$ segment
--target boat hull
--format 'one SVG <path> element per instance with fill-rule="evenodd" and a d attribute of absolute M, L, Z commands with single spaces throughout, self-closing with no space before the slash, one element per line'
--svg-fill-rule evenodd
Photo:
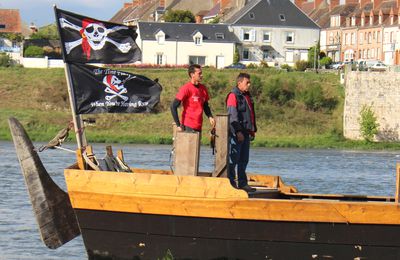
<path fill-rule="evenodd" d="M 75 209 L 86 247 L 90 259 L 161 259 L 170 252 L 174 259 L 400 259 L 400 241 L 397 237 L 400 231 L 399 225 L 385 225 L 303 222 L 264 221 L 190 217 L 152 214 L 143 214 L 94 210 Z"/>

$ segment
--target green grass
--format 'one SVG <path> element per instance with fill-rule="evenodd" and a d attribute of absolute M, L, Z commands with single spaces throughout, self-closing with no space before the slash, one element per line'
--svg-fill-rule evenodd
<path fill-rule="evenodd" d="M 260 147 L 336 148 L 367 149 L 399 149 L 399 143 L 372 143 L 345 140 L 342 136 L 342 126 L 344 95 L 344 89 L 339 83 L 339 76 L 335 74 L 321 74 L 297 72 L 286 72 L 268 68 L 266 69 L 250 69 L 246 71 L 252 75 L 252 90 L 256 105 L 258 124 L 258 131 L 253 145 Z M 62 128 L 66 126 L 71 117 L 64 69 L 44 69 L 0 68 L 0 93 L 2 102 L 0 102 L 0 140 L 11 140 L 7 119 L 12 116 L 20 120 L 34 141 L 48 141 Z M 89 142 L 118 143 L 172 144 L 172 118 L 169 110 L 169 106 L 180 86 L 188 81 L 186 69 L 145 69 L 123 68 L 122 70 L 147 76 L 152 79 L 158 78 L 163 88 L 161 100 L 156 112 L 151 114 L 114 114 L 84 115 L 83 118 L 96 118 L 96 126 L 86 126 L 86 135 Z M 225 98 L 235 82 L 239 70 L 218 70 L 210 68 L 203 70 L 203 82 L 208 88 L 211 95 L 210 105 L 214 114 L 225 113 Z M 209 126 L 206 120 L 203 129 L 202 143 L 207 144 L 209 140 Z"/>

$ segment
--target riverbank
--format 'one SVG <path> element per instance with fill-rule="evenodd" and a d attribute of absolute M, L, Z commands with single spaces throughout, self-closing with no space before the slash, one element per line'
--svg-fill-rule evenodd
<path fill-rule="evenodd" d="M 344 91 L 339 82 L 339 76 L 334 73 L 321 74 L 297 72 L 288 72 L 271 68 L 266 69 L 250 69 L 246 71 L 252 75 L 252 93 L 255 100 L 259 131 L 253 145 L 259 147 L 335 148 L 360 149 L 398 149 L 400 145 L 396 143 L 385 143 L 373 144 L 360 141 L 348 141 L 342 137 Z M 67 124 L 71 117 L 65 77 L 63 69 L 44 69 L 0 68 L 0 92 L 2 101 L 0 105 L 0 140 L 11 140 L 6 119 L 13 115 L 23 123 L 33 140 L 38 141 L 48 141 L 62 128 Z M 94 119 L 96 123 L 86 126 L 86 135 L 89 142 L 116 143 L 171 144 L 172 120 L 168 107 L 179 87 L 188 80 L 186 69 L 145 69 L 123 68 L 122 70 L 143 75 L 153 79 L 158 78 L 163 87 L 160 104 L 154 114 L 115 114 L 83 115 L 83 119 Z M 225 113 L 224 103 L 226 95 L 234 85 L 238 70 L 220 70 L 205 68 L 203 72 L 204 77 L 203 82 L 208 88 L 212 98 L 210 103 L 214 114 Z M 209 127 L 206 122 L 203 131 L 202 143 L 208 143 Z M 74 139 L 73 133 L 70 138 Z"/>

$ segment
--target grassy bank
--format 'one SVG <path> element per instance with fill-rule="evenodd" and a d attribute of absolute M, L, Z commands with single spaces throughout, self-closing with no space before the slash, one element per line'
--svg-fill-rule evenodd
<path fill-rule="evenodd" d="M 252 89 L 255 100 L 259 131 L 253 145 L 263 147 L 342 148 L 360 148 L 367 149 L 398 148 L 398 144 L 373 144 L 362 142 L 347 141 L 342 136 L 342 122 L 344 91 L 337 74 L 324 74 L 289 72 L 272 69 L 255 69 L 247 71 L 252 75 Z M 13 116 L 20 120 L 34 141 L 48 141 L 71 119 L 64 69 L 43 69 L 1 68 L 0 73 L 0 92 L 1 96 L 0 109 L 0 140 L 11 140 L 6 118 Z M 96 118 L 96 125 L 86 127 L 86 134 L 89 142 L 122 143 L 171 143 L 171 132 L 172 118 L 169 111 L 169 105 L 178 89 L 188 78 L 185 69 L 136 69 L 128 68 L 123 70 L 144 75 L 152 79 L 158 78 L 163 87 L 161 101 L 155 114 L 115 114 L 85 115 L 84 118 Z M 212 99 L 210 103 L 214 114 L 225 113 L 224 103 L 226 95 L 232 87 L 238 71 L 226 70 L 204 69 L 204 83 L 208 86 Z M 205 124 L 202 142 L 207 144 L 209 126 Z"/>

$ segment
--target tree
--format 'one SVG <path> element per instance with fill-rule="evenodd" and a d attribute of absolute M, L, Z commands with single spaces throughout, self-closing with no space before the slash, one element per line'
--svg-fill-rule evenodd
<path fill-rule="evenodd" d="M 188 10 L 168 10 L 164 18 L 165 22 L 176 22 L 191 23 L 195 23 L 195 18 L 193 14 Z"/>
<path fill-rule="evenodd" d="M 309 49 L 308 54 L 308 58 L 309 68 L 314 68 L 314 58 L 316 58 L 315 61 L 317 63 L 318 63 L 318 56 L 319 56 L 320 52 L 320 45 L 318 41 L 317 44 Z M 315 54 L 319 55 L 316 57 L 315 56 Z M 318 64 L 316 64 L 317 67 Z"/>
<path fill-rule="evenodd" d="M 360 117 L 359 121 L 360 127 L 360 131 L 362 136 L 367 142 L 371 142 L 373 141 L 373 137 L 378 133 L 378 129 L 379 125 L 377 122 L 377 119 L 373 110 L 371 106 L 364 105 L 361 110 L 360 113 Z"/>
<path fill-rule="evenodd" d="M 11 41 L 22 42 L 24 38 L 22 34 L 18 33 L 0 33 L 0 38 L 5 38 Z"/>
<path fill-rule="evenodd" d="M 57 24 L 53 24 L 40 28 L 39 29 L 37 33 L 32 34 L 30 38 L 33 39 L 41 39 L 56 40 L 60 39 L 56 25 Z"/>
<path fill-rule="evenodd" d="M 240 59 L 240 57 L 239 52 L 237 47 L 235 47 L 235 50 L 233 58 L 233 62 L 234 64 L 239 63 Z"/>

